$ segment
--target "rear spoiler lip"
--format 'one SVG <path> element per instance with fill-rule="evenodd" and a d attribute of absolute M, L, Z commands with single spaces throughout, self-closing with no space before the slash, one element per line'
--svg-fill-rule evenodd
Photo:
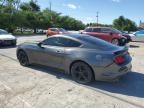
<path fill-rule="evenodd" d="M 123 47 L 119 47 L 121 48 L 113 53 L 116 55 L 119 55 L 124 53 L 127 52 L 128 52 L 129 46 L 127 45 Z"/>

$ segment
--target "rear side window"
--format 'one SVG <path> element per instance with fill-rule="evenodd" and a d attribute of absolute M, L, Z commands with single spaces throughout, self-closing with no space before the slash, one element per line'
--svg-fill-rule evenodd
<path fill-rule="evenodd" d="M 111 29 L 107 28 L 101 28 L 101 32 L 106 33 L 110 33 L 111 31 Z"/>
<path fill-rule="evenodd" d="M 99 28 L 93 28 L 93 32 L 101 32 L 101 29 Z"/>
<path fill-rule="evenodd" d="M 92 28 L 87 28 L 86 27 L 85 32 L 92 32 Z"/>
<path fill-rule="evenodd" d="M 84 37 L 79 37 L 79 39 L 83 41 L 92 45 L 93 45 L 93 47 L 100 49 L 106 50 L 110 49 L 114 49 L 118 47 L 117 46 L 103 40 L 90 36 L 82 36 Z"/>

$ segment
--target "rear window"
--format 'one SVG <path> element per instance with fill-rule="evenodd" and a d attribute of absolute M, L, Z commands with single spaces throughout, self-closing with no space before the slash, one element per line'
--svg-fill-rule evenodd
<path fill-rule="evenodd" d="M 51 28 L 53 29 L 49 29 L 52 31 L 59 31 L 57 29 Z"/>
<path fill-rule="evenodd" d="M 59 28 L 59 31 L 62 32 L 66 32 L 66 30 L 62 28 Z"/>
<path fill-rule="evenodd" d="M 108 49 L 113 49 L 117 48 L 117 46 L 103 40 L 99 39 L 95 37 L 89 36 L 80 36 L 82 37 L 77 37 L 82 41 L 88 43 L 94 46 L 95 48 L 107 50 Z"/>

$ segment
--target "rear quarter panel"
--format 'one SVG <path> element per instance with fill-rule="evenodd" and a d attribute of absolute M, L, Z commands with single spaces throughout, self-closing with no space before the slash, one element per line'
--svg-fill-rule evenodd
<path fill-rule="evenodd" d="M 64 63 L 66 71 L 68 72 L 71 70 L 69 70 L 72 63 L 76 61 L 82 61 L 86 63 L 92 67 L 93 69 L 93 66 L 104 67 L 108 65 L 113 62 L 113 55 L 109 52 L 103 52 L 95 50 L 84 49 L 70 48 L 72 49 L 67 49 L 65 50 L 66 54 L 67 55 L 65 59 L 65 63 Z"/>

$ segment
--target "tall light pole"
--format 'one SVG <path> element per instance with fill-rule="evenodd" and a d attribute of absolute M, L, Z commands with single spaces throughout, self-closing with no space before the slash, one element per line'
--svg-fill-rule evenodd
<path fill-rule="evenodd" d="M 52 5 L 51 1 L 49 1 L 49 8 L 51 12 Z"/>
<path fill-rule="evenodd" d="M 99 17 L 99 13 L 98 11 L 96 16 L 97 20 L 97 25 L 98 27 Z"/>

